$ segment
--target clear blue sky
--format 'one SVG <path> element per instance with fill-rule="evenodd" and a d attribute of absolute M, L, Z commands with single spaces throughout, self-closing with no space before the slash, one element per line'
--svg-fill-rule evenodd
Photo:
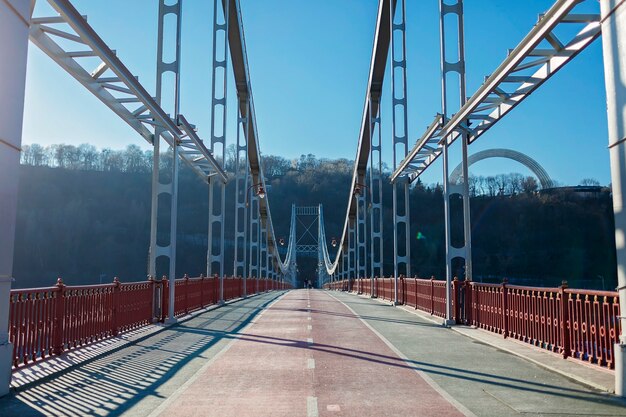
<path fill-rule="evenodd" d="M 294 158 L 309 153 L 328 158 L 354 158 L 366 89 L 378 0 L 241 0 L 243 16 L 262 153 Z M 582 178 L 592 177 L 604 184 L 610 183 L 601 40 L 596 42 L 469 148 L 471 152 L 496 147 L 510 148 L 526 153 L 537 160 L 555 180 L 568 184 L 578 184 Z M 123 148 L 129 144 L 138 144 L 148 149 L 147 143 L 31 43 L 28 69 L 24 135 L 24 143 L 90 143 L 98 147 Z M 472 94 L 505 57 L 507 49 L 515 47 L 536 22 L 538 14 L 547 10 L 553 2 L 549 0 L 465 0 L 466 51 L 468 95 Z M 155 76 L 157 2 L 153 0 L 75 0 L 74 4 L 81 13 L 88 15 L 89 22 L 149 91 L 154 92 Z M 410 143 L 414 143 L 440 109 L 438 0 L 409 1 L 407 5 L 408 104 Z M 208 140 L 210 123 L 212 0 L 184 0 L 181 111 L 190 121 L 198 126 L 200 136 Z M 509 161 L 491 160 L 472 166 L 473 174 L 489 175 L 501 172 L 529 173 L 524 167 Z M 384 90 L 383 112 L 385 160 L 391 161 L 388 114 L 390 110 L 388 82 Z M 423 176 L 425 183 L 441 182 L 441 164 L 436 162 Z M 236 115 L 231 111 L 228 127 L 229 143 L 234 143 Z M 228 103 L 234 108 L 236 100 L 231 79 Z M 39 1 L 37 16 L 44 14 L 46 5 Z"/>

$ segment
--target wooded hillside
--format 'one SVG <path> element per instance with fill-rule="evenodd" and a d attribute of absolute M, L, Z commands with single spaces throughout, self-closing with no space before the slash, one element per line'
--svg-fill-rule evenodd
<path fill-rule="evenodd" d="M 20 188 L 14 274 L 16 288 L 52 285 L 58 275 L 70 284 L 109 282 L 117 275 L 123 281 L 142 280 L 146 277 L 149 236 L 151 154 L 131 146 L 124 151 L 98 150 L 85 144 L 82 149 L 62 145 L 46 148 L 34 145 L 25 148 L 20 175 Z M 531 285 L 556 285 L 566 279 L 572 287 L 613 288 L 616 282 L 615 255 L 611 198 L 608 188 L 586 195 L 571 191 L 536 192 L 537 182 L 515 173 L 492 178 L 471 178 L 474 280 L 498 281 L 507 276 L 510 282 Z M 274 224 L 278 236 L 288 236 L 291 205 L 324 205 L 326 237 L 340 236 L 347 203 L 352 164 L 349 160 L 325 160 L 303 155 L 300 159 L 291 161 L 277 156 L 266 156 L 263 160 Z M 439 185 L 425 186 L 419 183 L 411 189 L 412 268 L 419 277 L 444 277 L 445 263 L 442 190 Z M 193 174 L 183 167 L 180 181 L 177 274 L 198 275 L 206 270 L 208 188 Z M 390 186 L 384 192 L 384 215 L 385 275 L 393 272 Z M 226 270 L 232 271 L 233 201 L 233 182 L 228 185 L 227 251 Z M 313 276 L 317 261 L 302 259 L 298 262 L 303 275 Z M 454 234 L 459 235 L 463 224 L 455 221 Z M 232 157 L 225 165 L 233 165 Z"/>

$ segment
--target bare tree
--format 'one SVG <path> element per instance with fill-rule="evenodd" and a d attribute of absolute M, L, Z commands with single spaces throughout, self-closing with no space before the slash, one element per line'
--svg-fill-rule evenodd
<path fill-rule="evenodd" d="M 593 178 L 585 178 L 580 181 L 580 185 L 583 186 L 600 186 L 600 182 L 597 180 Z"/>
<path fill-rule="evenodd" d="M 490 176 L 486 177 L 486 184 L 488 195 L 493 197 L 497 194 L 499 189 L 498 186 L 496 179 L 494 176 Z"/>
<path fill-rule="evenodd" d="M 538 185 L 537 181 L 534 177 L 530 176 L 526 176 L 522 181 L 521 186 L 523 192 L 529 194 L 536 192 L 538 189 Z"/>

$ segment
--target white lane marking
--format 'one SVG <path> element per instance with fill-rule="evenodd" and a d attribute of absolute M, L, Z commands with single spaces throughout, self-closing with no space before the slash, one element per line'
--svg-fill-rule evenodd
<path fill-rule="evenodd" d="M 308 359 L 307 362 L 307 368 L 310 369 L 315 369 L 315 360 L 313 359 Z"/>
<path fill-rule="evenodd" d="M 336 404 L 331 404 L 333 405 L 327 405 L 327 411 L 341 411 L 340 405 Z"/>
<path fill-rule="evenodd" d="M 312 330 L 312 325 L 308 325 L 307 328 L 307 330 Z"/>
<path fill-rule="evenodd" d="M 311 338 L 307 338 L 307 343 L 309 344 L 313 344 L 313 339 Z"/>
<path fill-rule="evenodd" d="M 348 305 L 331 294 L 327 294 L 342 304 L 356 317 L 377 336 L 399 357 L 421 377 L 436 391 L 445 399 L 455 407 L 463 414 L 468 417 L 477 417 L 474 413 L 454 398 L 440 386 L 427 374 L 413 363 L 387 339 L 364 320 L 350 307 Z"/>
<path fill-rule="evenodd" d="M 285 292 L 260 311 L 250 322 L 235 335 L 233 337 L 227 344 L 199 369 L 182 385 L 175 391 L 156 408 L 150 413 L 148 417 L 155 417 L 160 415 L 188 388 L 218 359 L 228 351 L 235 342 L 237 342 L 244 332 L 255 324 L 263 315 L 270 308 L 279 301 L 283 299 L 288 292 Z"/>
<path fill-rule="evenodd" d="M 317 401 L 317 397 L 307 397 L 307 417 L 319 417 Z"/>
<path fill-rule="evenodd" d="M 306 320 L 310 320 L 308 321 L 312 320 L 310 316 L 306 318 L 308 319 Z"/>

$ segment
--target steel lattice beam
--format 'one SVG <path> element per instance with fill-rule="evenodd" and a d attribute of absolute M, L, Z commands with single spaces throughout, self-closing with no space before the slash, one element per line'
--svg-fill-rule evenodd
<path fill-rule="evenodd" d="M 415 179 L 439 157 L 443 150 L 443 143 L 451 144 L 465 132 L 469 134 L 469 143 L 472 143 L 588 46 L 601 34 L 599 14 L 573 14 L 573 9 L 579 4 L 591 0 L 558 0 L 548 12 L 541 16 L 539 22 L 501 64 L 457 113 L 448 120 L 439 115 L 394 172 L 391 178 L 393 183 L 401 177 L 408 175 L 411 181 Z M 559 38 L 555 32 L 561 25 L 584 25 L 575 35 L 566 40 Z"/>
<path fill-rule="evenodd" d="M 46 0 L 60 14 L 56 16 L 32 18 L 29 36 L 31 41 L 135 130 L 147 141 L 153 145 L 154 138 L 151 128 L 158 126 L 164 129 L 162 136 L 170 146 L 176 143 L 181 146 L 180 158 L 205 181 L 216 174 L 224 183 L 228 180 L 224 170 L 202 143 L 189 124 L 183 128 L 164 111 L 138 80 L 99 36 L 87 22 L 86 17 L 81 15 L 68 0 Z M 93 61 L 88 58 L 96 58 L 101 62 L 91 70 L 85 66 Z"/>

